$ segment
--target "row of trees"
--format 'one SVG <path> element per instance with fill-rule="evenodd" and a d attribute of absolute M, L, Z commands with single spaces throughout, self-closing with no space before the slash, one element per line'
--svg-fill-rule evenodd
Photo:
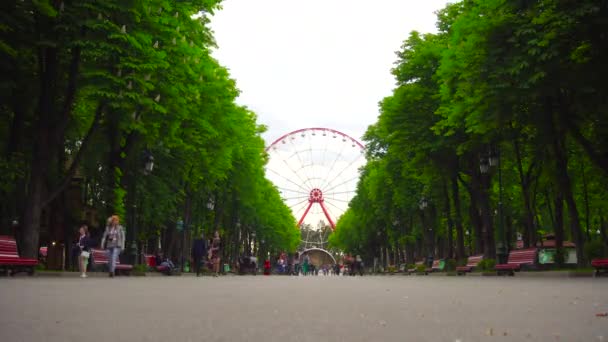
<path fill-rule="evenodd" d="M 413 31 L 404 43 L 392 72 L 398 82 L 393 94 L 380 103 L 381 114 L 365 135 L 368 148 L 368 162 L 363 170 L 356 197 L 338 224 L 331 241 L 335 246 L 371 257 L 381 254 L 388 260 L 413 260 L 433 254 L 437 257 L 461 258 L 481 252 L 488 258 L 504 259 L 519 235 L 525 246 L 536 246 L 547 233 L 553 234 L 558 251 L 555 262 L 564 262 L 563 244 L 567 239 L 575 243 L 579 266 L 585 264 L 590 257 L 603 253 L 608 242 L 606 209 L 608 204 L 608 87 L 604 79 L 608 76 L 608 1 L 539 1 L 468 0 L 447 6 L 438 13 L 438 34 L 422 34 Z"/>
<path fill-rule="evenodd" d="M 219 5 L 218 0 L 174 1 L 165 0 L 133 1 L 109 0 L 3 1 L 0 5 L 0 113 L 1 149 L 0 164 L 1 226 L 5 231 L 12 221 L 18 222 L 17 232 L 21 254 L 36 258 L 41 226 L 48 228 L 51 240 L 67 241 L 83 217 L 82 209 L 74 211 L 67 191 L 76 183 L 82 191 L 81 200 L 102 219 L 113 213 L 121 215 L 126 226 L 129 244 L 162 238 L 162 248 L 174 256 L 180 245 L 180 227 L 192 233 L 205 229 L 208 235 L 217 228 L 222 232 L 226 256 L 233 258 L 255 246 L 264 250 L 294 250 L 299 242 L 299 233 L 289 208 L 284 205 L 277 190 L 263 175 L 266 158 L 263 139 L 259 136 L 266 128 L 258 124 L 254 113 L 234 103 L 239 91 L 226 70 L 210 54 L 214 41 L 208 18 Z"/>

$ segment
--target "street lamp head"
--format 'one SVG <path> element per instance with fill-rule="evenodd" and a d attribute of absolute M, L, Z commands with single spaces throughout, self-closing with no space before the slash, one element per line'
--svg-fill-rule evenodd
<path fill-rule="evenodd" d="M 488 160 L 489 166 L 494 167 L 498 165 L 498 158 L 499 158 L 497 149 L 495 147 L 491 146 L 489 151 Z"/>
<path fill-rule="evenodd" d="M 145 153 L 144 166 L 144 172 L 146 175 L 151 173 L 153 171 L 154 165 L 154 158 L 150 151 L 146 151 Z"/>
<path fill-rule="evenodd" d="M 488 173 L 490 165 L 487 157 L 481 157 L 480 160 L 480 171 L 483 175 L 484 174 Z"/>
<path fill-rule="evenodd" d="M 428 204 L 428 200 L 424 197 L 420 200 L 419 207 L 422 211 L 423 210 L 427 208 Z"/>
<path fill-rule="evenodd" d="M 213 210 L 215 205 L 213 200 L 211 199 L 210 198 L 206 205 L 208 210 Z"/>

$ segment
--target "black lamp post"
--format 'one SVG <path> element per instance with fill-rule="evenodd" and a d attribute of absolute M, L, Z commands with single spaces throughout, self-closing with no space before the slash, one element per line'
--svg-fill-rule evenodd
<path fill-rule="evenodd" d="M 131 246 L 131 251 L 132 259 L 134 264 L 139 264 L 140 261 L 138 257 L 139 255 L 138 250 L 137 239 L 137 224 L 136 215 L 137 205 L 135 204 L 136 200 L 135 194 L 134 193 L 133 200 L 134 203 L 132 207 L 133 216 L 132 231 L 133 232 Z M 143 174 L 147 176 L 153 171 L 154 165 L 154 157 L 149 150 L 145 150 L 143 156 L 143 164 L 144 162 Z"/>
<path fill-rule="evenodd" d="M 428 250 L 427 263 L 430 268 L 434 257 L 433 238 L 434 240 L 432 226 L 428 226 L 425 217 L 424 213 L 428 205 L 428 201 L 426 197 L 422 197 L 419 203 L 419 208 L 422 213 L 422 220 L 423 230 L 429 231 L 423 233 L 427 236 L 428 244 Z"/>

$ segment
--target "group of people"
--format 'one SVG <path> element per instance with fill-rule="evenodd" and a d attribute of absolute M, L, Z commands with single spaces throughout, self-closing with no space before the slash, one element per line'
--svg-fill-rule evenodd
<path fill-rule="evenodd" d="M 120 255 L 125 250 L 125 229 L 120 223 L 120 219 L 118 215 L 114 215 L 107 219 L 106 226 L 101 238 L 100 248 L 105 249 L 108 257 L 108 263 L 107 265 L 109 277 L 114 277 L 116 273 L 116 265 Z M 218 231 L 215 231 L 214 236 L 209 245 L 203 233 L 193 241 L 192 252 L 192 264 L 197 276 L 201 276 L 202 268 L 205 259 L 209 260 L 214 276 L 218 276 L 220 270 L 221 240 Z M 78 268 L 82 278 L 87 278 L 87 270 L 94 243 L 89 234 L 88 226 L 83 224 L 79 229 L 79 237 L 73 248 L 74 255 L 78 258 Z M 160 252 L 157 256 L 157 265 L 162 265 L 171 273 L 176 267 L 168 257 L 164 258 Z"/>
<path fill-rule="evenodd" d="M 201 275 L 202 271 L 202 267 L 206 258 L 209 260 L 213 274 L 216 278 L 219 275 L 221 254 L 220 252 L 221 244 L 220 236 L 218 231 L 215 231 L 214 236 L 209 246 L 203 232 L 201 232 L 200 236 L 194 239 L 191 254 L 193 268 L 196 273 L 197 277 Z"/>
<path fill-rule="evenodd" d="M 115 266 L 120 254 L 124 249 L 125 243 L 125 233 L 124 229 L 120 224 L 120 219 L 116 214 L 108 218 L 104 232 L 102 236 L 100 245 L 102 249 L 106 249 L 108 256 L 108 268 L 110 277 L 114 277 L 115 273 Z M 73 248 L 74 254 L 77 258 L 79 272 L 81 273 L 80 277 L 87 278 L 87 270 L 94 243 L 89 234 L 88 226 L 84 224 L 79 227 L 79 237 Z"/>

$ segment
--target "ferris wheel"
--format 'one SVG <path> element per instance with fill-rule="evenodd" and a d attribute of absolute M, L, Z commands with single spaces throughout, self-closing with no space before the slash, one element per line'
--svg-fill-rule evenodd
<path fill-rule="evenodd" d="M 266 175 L 278 188 L 284 201 L 291 209 L 294 215 L 298 220 L 298 226 L 305 224 L 315 227 L 320 227 L 328 223 L 333 230 L 338 219 L 346 210 L 350 201 L 354 195 L 359 177 L 359 168 L 365 164 L 365 148 L 360 142 L 346 134 L 336 130 L 327 128 L 304 128 L 286 134 L 276 140 L 266 148 L 269 158 L 266 168 Z"/>

